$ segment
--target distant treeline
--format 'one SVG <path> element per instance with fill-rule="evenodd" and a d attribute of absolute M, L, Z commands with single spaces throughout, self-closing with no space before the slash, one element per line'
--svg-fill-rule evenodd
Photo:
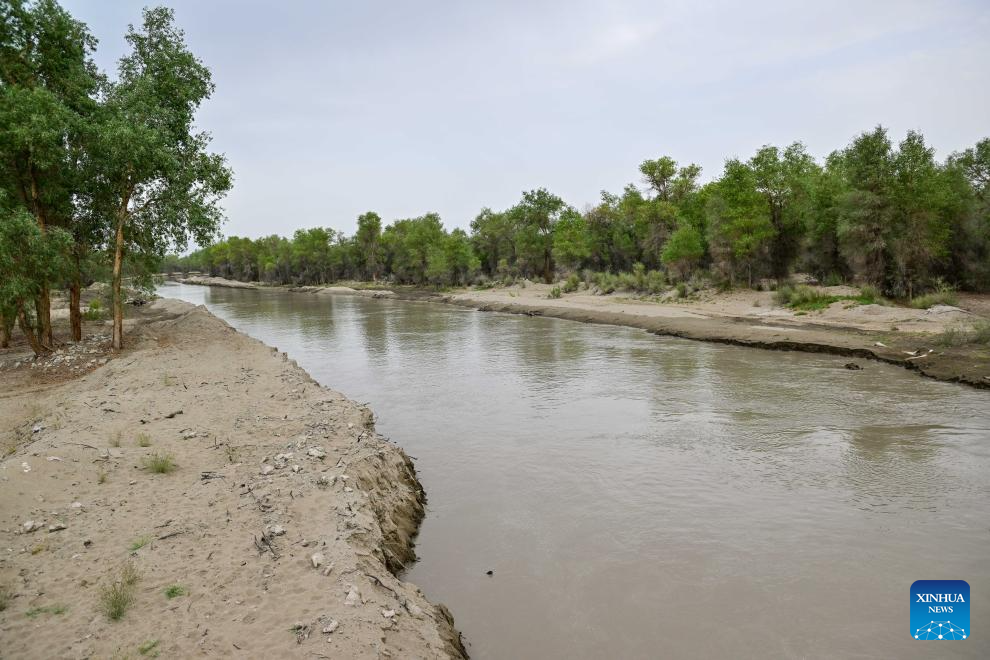
<path fill-rule="evenodd" d="M 371 211 L 360 216 L 354 237 L 329 228 L 298 230 L 291 239 L 274 235 L 255 240 L 231 237 L 182 258 L 170 255 L 165 270 L 199 270 L 227 278 L 283 284 L 318 284 L 342 280 L 387 280 L 405 284 L 451 286 L 522 277 L 550 281 L 560 275 L 584 269 L 614 272 L 657 270 L 674 282 L 703 276 L 720 285 L 750 285 L 764 278 L 783 279 L 795 271 L 811 273 L 824 281 L 855 281 L 876 286 L 890 296 L 908 296 L 937 284 L 984 290 L 990 286 L 990 138 L 939 163 L 921 134 L 912 131 L 895 147 L 883 126 L 860 135 L 819 164 L 799 142 L 784 148 L 764 146 L 750 160 L 729 159 L 719 179 L 701 185 L 699 165 L 680 166 L 669 157 L 645 161 L 639 167 L 644 186 L 629 184 L 620 194 L 603 192 L 600 203 L 580 212 L 543 188 L 524 193 L 520 202 L 506 210 L 483 209 L 471 223 L 470 234 L 460 229 L 446 231 L 437 213 L 395 221 L 384 227 L 381 218 Z"/>

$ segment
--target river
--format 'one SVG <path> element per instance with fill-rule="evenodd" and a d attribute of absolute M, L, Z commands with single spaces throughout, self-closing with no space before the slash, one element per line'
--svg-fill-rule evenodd
<path fill-rule="evenodd" d="M 963 579 L 972 586 L 972 638 L 938 646 L 937 657 L 990 657 L 990 399 L 986 392 L 923 379 L 898 367 L 863 361 L 863 371 L 846 371 L 841 358 L 709 344 L 655 336 L 639 330 L 472 311 L 440 304 L 167 284 L 158 293 L 204 305 L 236 328 L 286 352 L 320 382 L 372 407 L 379 431 L 412 454 L 430 502 L 417 544 L 418 560 L 403 577 L 449 606 L 474 658 L 825 658 L 929 658 L 937 650 L 909 636 L 910 585 L 917 579 Z"/>

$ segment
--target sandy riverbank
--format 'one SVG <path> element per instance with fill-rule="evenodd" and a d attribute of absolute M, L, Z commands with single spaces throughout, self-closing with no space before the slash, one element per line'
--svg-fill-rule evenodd
<path fill-rule="evenodd" d="M 705 292 L 690 300 L 658 303 L 620 294 L 600 296 L 584 292 L 565 294 L 559 299 L 549 299 L 550 285 L 533 284 L 486 290 L 461 290 L 441 297 L 444 302 L 483 310 L 540 315 L 572 320 L 642 328 L 656 334 L 760 348 L 825 353 L 882 361 L 912 369 L 927 377 L 990 389 L 990 345 L 941 347 L 933 339 L 948 328 L 963 327 L 990 316 L 990 296 L 971 296 L 963 304 L 972 309 L 938 307 L 927 310 L 882 305 L 851 305 L 841 300 L 820 312 L 801 314 L 775 304 L 772 293 L 747 290 L 727 293 Z M 857 293 L 848 287 L 832 287 L 826 290 L 837 296 Z"/>
<path fill-rule="evenodd" d="M 392 574 L 413 557 L 412 542 L 423 513 L 424 497 L 408 457 L 375 433 L 372 412 L 319 385 L 283 354 L 237 332 L 203 309 L 164 299 L 133 312 L 127 351 L 108 357 L 102 326 L 89 326 L 88 341 L 33 368 L 15 358 L 2 360 L 0 498 L 0 586 L 8 595 L 0 620 L 3 656 L 31 658 L 142 657 L 140 649 L 166 657 L 275 657 L 420 658 L 461 657 L 463 650 L 449 614 Z M 101 590 L 118 579 L 127 564 L 139 573 L 132 603 L 120 621 L 110 621 L 101 610 Z M 143 464 L 154 454 L 172 456 L 177 469 L 167 474 L 155 474 Z"/>
<path fill-rule="evenodd" d="M 440 302 L 479 310 L 551 317 L 575 321 L 635 327 L 661 335 L 774 350 L 790 350 L 839 355 L 862 360 L 877 360 L 905 367 L 929 378 L 990 389 L 990 346 L 983 344 L 943 346 L 935 338 L 948 329 L 970 327 L 973 323 L 990 319 L 990 295 L 962 295 L 961 307 L 938 306 L 925 310 L 889 305 L 861 305 L 840 301 L 821 311 L 800 313 L 774 303 L 773 292 L 738 290 L 726 293 L 705 291 L 684 300 L 659 301 L 642 299 L 628 294 L 595 295 L 585 291 L 549 298 L 551 285 L 531 283 L 483 290 L 463 289 L 440 293 L 408 287 L 395 287 L 390 293 L 395 299 Z M 305 287 L 290 289 L 297 292 L 332 294 L 337 287 Z M 855 295 L 858 291 L 850 287 L 828 287 L 824 290 L 833 295 Z"/>

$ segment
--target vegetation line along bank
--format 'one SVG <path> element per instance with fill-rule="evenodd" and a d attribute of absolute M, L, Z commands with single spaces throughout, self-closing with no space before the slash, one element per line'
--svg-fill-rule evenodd
<path fill-rule="evenodd" d="M 445 230 L 437 213 L 395 221 L 383 229 L 381 217 L 371 211 L 360 216 L 353 238 L 327 227 L 297 231 L 291 239 L 273 235 L 255 240 L 232 237 L 184 257 L 168 256 L 165 270 L 198 270 L 232 279 L 280 284 L 323 284 L 341 280 L 388 280 L 404 284 L 451 286 L 511 280 L 518 277 L 552 281 L 556 276 L 581 271 L 634 275 L 631 286 L 655 292 L 673 283 L 695 280 L 726 286 L 753 285 L 765 277 L 780 281 L 795 271 L 812 273 L 825 283 L 856 281 L 874 286 L 886 295 L 910 298 L 924 291 L 950 287 L 983 290 L 990 286 L 990 138 L 939 163 L 921 135 L 912 131 L 895 147 L 884 128 L 877 126 L 818 164 L 799 142 L 783 149 L 764 146 L 750 160 L 729 159 L 718 179 L 701 185 L 698 165 L 680 166 L 668 156 L 640 164 L 646 191 L 630 183 L 619 195 L 603 192 L 601 202 L 580 212 L 543 188 L 524 193 L 519 204 L 500 212 L 484 208 L 471 223 L 471 231 Z M 597 276 L 599 288 L 615 288 L 616 280 Z"/>

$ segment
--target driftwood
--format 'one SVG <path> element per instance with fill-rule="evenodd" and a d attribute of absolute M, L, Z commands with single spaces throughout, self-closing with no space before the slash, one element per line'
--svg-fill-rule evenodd
<path fill-rule="evenodd" d="M 260 554 L 264 554 L 266 552 L 270 552 L 277 561 L 280 557 L 274 545 L 274 542 L 271 536 L 266 532 L 262 532 L 260 541 L 256 535 L 254 538 L 254 543 Z"/>

